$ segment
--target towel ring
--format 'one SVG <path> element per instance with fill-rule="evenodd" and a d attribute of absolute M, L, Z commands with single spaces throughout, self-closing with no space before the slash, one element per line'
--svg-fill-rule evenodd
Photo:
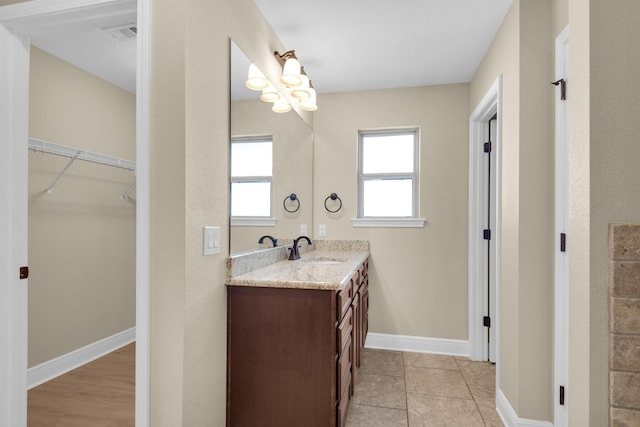
<path fill-rule="evenodd" d="M 283 202 L 283 207 L 286 211 L 290 213 L 294 213 L 298 211 L 300 208 L 300 201 L 297 197 L 295 193 L 292 193 L 288 196 L 286 196 Z M 288 209 L 286 205 L 287 200 L 296 201 L 297 201 L 297 207 L 293 210 Z"/>
<path fill-rule="evenodd" d="M 331 213 L 335 213 L 339 211 L 342 207 L 342 202 L 341 200 L 336 193 L 332 193 L 325 199 L 324 204 L 326 210 Z M 339 201 L 339 205 L 337 209 L 336 210 L 332 210 L 327 207 L 327 201 L 330 199 L 334 201 L 337 199 Z"/>

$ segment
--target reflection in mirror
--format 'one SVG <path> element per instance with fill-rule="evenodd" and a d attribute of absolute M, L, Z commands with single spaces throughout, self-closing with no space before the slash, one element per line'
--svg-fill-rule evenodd
<path fill-rule="evenodd" d="M 248 89 L 245 84 L 251 61 L 232 39 L 231 44 L 231 138 L 232 144 L 231 175 L 231 204 L 230 255 L 272 247 L 276 241 L 278 246 L 289 243 L 300 234 L 301 225 L 306 225 L 308 230 L 313 230 L 312 218 L 313 130 L 292 110 L 287 113 L 276 113 L 272 111 L 272 104 L 260 100 L 261 92 Z M 295 194 L 300 205 L 297 210 L 290 205 L 291 194 Z M 247 168 L 257 158 L 259 163 Z M 259 155 L 256 150 L 262 150 Z"/>

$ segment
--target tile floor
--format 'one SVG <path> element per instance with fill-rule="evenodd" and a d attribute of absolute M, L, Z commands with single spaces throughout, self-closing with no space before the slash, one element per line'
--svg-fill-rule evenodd
<path fill-rule="evenodd" d="M 493 427 L 504 426 L 495 409 L 495 365 L 487 362 L 474 362 L 466 358 L 418 353 L 365 349 L 354 394 L 347 419 L 346 427 Z"/>

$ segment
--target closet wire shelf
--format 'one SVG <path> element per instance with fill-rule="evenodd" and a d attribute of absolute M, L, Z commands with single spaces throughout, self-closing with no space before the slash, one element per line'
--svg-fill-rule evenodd
<path fill-rule="evenodd" d="M 47 194 L 51 195 L 54 187 L 70 166 L 77 159 L 88 161 L 104 165 L 112 166 L 135 171 L 136 169 L 136 163 L 132 161 L 92 152 L 82 150 L 32 138 L 28 138 L 28 148 L 32 150 L 58 155 L 71 158 L 65 167 L 58 175 L 47 189 Z M 120 198 L 124 200 L 129 200 L 129 195 L 135 187 L 136 183 L 135 180 L 125 191 Z"/>

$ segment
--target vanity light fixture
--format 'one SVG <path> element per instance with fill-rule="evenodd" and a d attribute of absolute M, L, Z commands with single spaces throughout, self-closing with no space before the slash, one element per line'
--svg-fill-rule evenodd
<path fill-rule="evenodd" d="M 251 63 L 249 68 L 248 77 L 246 84 L 247 87 L 253 90 L 262 90 L 268 87 L 269 83 L 264 75 L 261 71 L 255 64 Z"/>
<path fill-rule="evenodd" d="M 316 97 L 316 92 L 310 82 L 309 92 L 310 96 L 308 98 L 302 99 L 299 101 L 299 105 L 301 109 L 308 111 L 313 111 L 317 110 Z"/>
<path fill-rule="evenodd" d="M 310 80 L 302 68 L 301 81 L 302 79 L 302 84 L 292 90 L 291 96 L 297 99 L 305 99 L 310 97 L 309 84 Z"/>
<path fill-rule="evenodd" d="M 303 67 L 300 65 L 293 49 L 282 54 L 277 51 L 274 52 L 274 55 L 283 68 L 281 80 L 286 86 L 292 89 L 291 96 L 299 100 L 299 107 L 304 110 L 309 111 L 313 111 L 317 110 L 316 97 L 316 93 L 314 88 Z M 297 76 L 299 75 L 300 83 L 295 85 Z M 295 73 L 299 66 L 299 74 Z"/>
<path fill-rule="evenodd" d="M 285 99 L 281 98 L 274 102 L 274 104 L 272 108 L 273 111 L 279 113 L 285 113 L 290 111 L 291 110 L 291 106 L 290 105 Z"/>
<path fill-rule="evenodd" d="M 262 94 L 260 97 L 261 100 L 265 102 L 274 102 L 280 99 L 281 97 L 279 93 L 275 87 L 269 82 L 267 87 L 266 88 L 262 90 Z"/>
<path fill-rule="evenodd" d="M 296 87 L 302 85 L 301 71 L 301 67 L 294 50 L 284 52 L 281 56 L 278 51 L 274 52 L 274 55 L 282 65 L 283 71 L 280 79 L 282 83 L 289 87 Z"/>
<path fill-rule="evenodd" d="M 278 51 L 273 52 L 275 56 L 282 68 L 281 82 L 290 90 L 289 95 L 293 98 L 297 99 L 299 108 L 308 111 L 313 111 L 317 110 L 316 99 L 316 93 L 308 76 L 295 55 L 295 51 L 291 50 L 281 55 Z M 273 102 L 272 111 L 279 113 L 286 113 L 292 109 L 290 104 L 266 78 L 259 68 L 255 64 L 251 63 L 249 69 L 249 74 L 245 85 L 250 89 L 262 91 L 260 99 L 265 102 Z"/>

